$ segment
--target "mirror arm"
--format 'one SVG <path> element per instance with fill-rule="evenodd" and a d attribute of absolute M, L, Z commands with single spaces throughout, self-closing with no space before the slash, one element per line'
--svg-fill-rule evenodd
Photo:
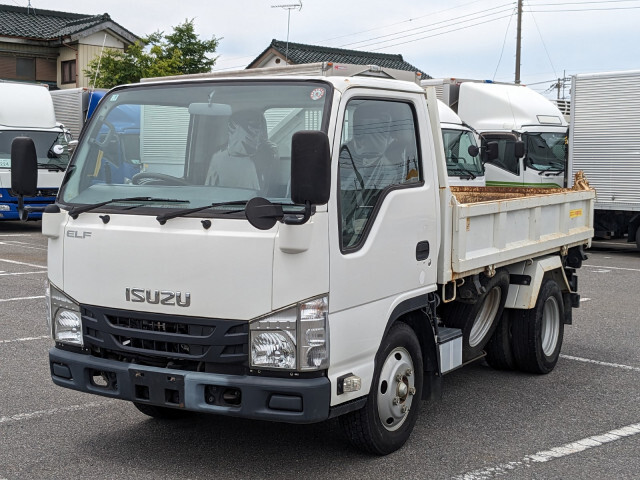
<path fill-rule="evenodd" d="M 305 223 L 309 220 L 311 216 L 314 212 L 315 208 L 312 207 L 309 201 L 305 201 L 305 208 L 304 213 L 302 217 L 294 214 L 288 214 L 283 216 L 280 220 L 283 223 L 287 225 L 301 225 Z"/>

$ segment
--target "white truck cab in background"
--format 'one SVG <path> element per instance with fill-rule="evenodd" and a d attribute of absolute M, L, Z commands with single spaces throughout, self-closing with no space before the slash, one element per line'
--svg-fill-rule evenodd
<path fill-rule="evenodd" d="M 453 186 L 485 186 L 485 172 L 479 149 L 476 135 L 470 128 L 463 123 L 458 115 L 442 101 L 438 99 L 438 106 L 445 156 L 449 178 L 449 184 Z"/>
<path fill-rule="evenodd" d="M 568 124 L 556 105 L 536 92 L 524 86 L 483 83 L 465 82 L 459 86 L 458 115 L 476 130 L 481 137 L 483 143 L 494 142 L 498 144 L 498 158 L 485 162 L 486 185 L 491 186 L 548 187 L 566 187 L 567 137 Z M 524 151 L 518 146 L 517 142 L 524 142 Z"/>
<path fill-rule="evenodd" d="M 68 149 L 69 133 L 56 119 L 51 98 L 47 86 L 40 85 L 0 81 L 0 220 L 12 220 L 21 219 L 37 220 L 41 218 L 42 212 L 46 206 L 54 202 L 59 187 L 62 181 L 69 159 Z M 33 140 L 37 157 L 38 175 L 37 182 L 31 192 L 20 200 L 11 189 L 11 172 L 12 168 L 11 155 L 12 142 L 17 137 L 28 137 Z"/>
<path fill-rule="evenodd" d="M 348 439 L 359 449 L 385 455 L 401 447 L 409 438 L 423 400 L 439 399 L 444 375 L 471 361 L 485 358 L 493 367 L 545 374 L 551 372 L 559 358 L 565 324 L 571 324 L 573 308 L 579 306 L 576 271 L 585 257 L 581 250 L 591 242 L 594 192 L 588 189 L 535 190 L 449 187 L 435 90 L 396 79 L 400 73 L 379 67 L 326 63 L 151 81 L 118 87 L 106 94 L 85 129 L 56 202 L 43 216 L 43 234 L 48 238 L 49 322 L 55 345 L 48 354 L 52 381 L 59 386 L 130 402 L 151 417 L 170 418 L 195 412 L 295 423 L 312 423 L 338 416 Z M 140 142 L 127 138 L 131 148 L 115 149 L 123 140 L 111 121 L 127 108 L 140 114 Z M 34 178 L 35 171 L 21 171 L 13 180 L 17 193 Z M 170 163 L 148 162 L 158 152 L 174 151 Z M 26 158 L 29 141 L 18 145 Z M 187 117 L 187 128 L 176 128 Z"/>
<path fill-rule="evenodd" d="M 556 105 L 545 97 L 525 86 L 480 80 L 453 78 L 422 80 L 421 85 L 434 87 L 439 98 L 479 135 L 485 166 L 486 186 L 539 187 L 567 187 L 567 137 L 568 123 Z M 491 142 L 497 150 L 492 157 L 486 156 L 487 146 Z"/>

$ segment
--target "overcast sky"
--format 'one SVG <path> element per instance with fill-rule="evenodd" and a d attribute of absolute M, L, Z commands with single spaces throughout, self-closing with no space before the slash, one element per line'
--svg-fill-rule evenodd
<path fill-rule="evenodd" d="M 81 0 L 31 0 L 31 5 L 36 8 L 87 14 L 108 13 L 114 21 L 140 36 L 159 30 L 170 34 L 172 27 L 188 19 L 195 19 L 196 33 L 202 38 L 220 37 L 216 69 L 243 68 L 269 45 L 272 39 L 287 40 L 287 18 L 290 13 L 289 41 L 293 42 L 404 55 L 405 60 L 434 77 L 454 77 L 513 81 L 515 73 L 516 25 L 516 1 L 500 0 L 385 0 L 302 0 L 302 8 L 293 10 L 272 6 L 297 4 L 299 0 L 113 0 L 103 2 Z M 559 77 L 588 72 L 640 69 L 640 0 L 523 0 L 521 81 L 541 93 Z M 26 6 L 29 0 L 1 0 L 2 3 Z"/>

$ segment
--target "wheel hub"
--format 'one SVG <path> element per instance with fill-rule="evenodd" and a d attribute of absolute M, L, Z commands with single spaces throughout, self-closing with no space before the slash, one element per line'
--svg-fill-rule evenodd
<path fill-rule="evenodd" d="M 405 348 L 398 347 L 389 354 L 382 367 L 377 388 L 377 403 L 379 419 L 384 427 L 391 432 L 397 429 L 405 422 L 410 410 L 416 390 L 415 385 L 414 365 L 411 356 Z"/>

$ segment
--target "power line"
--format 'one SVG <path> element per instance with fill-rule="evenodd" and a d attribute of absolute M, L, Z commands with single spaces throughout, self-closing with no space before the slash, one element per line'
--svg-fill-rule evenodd
<path fill-rule="evenodd" d="M 437 25 L 448 24 L 440 27 L 436 27 L 434 30 L 445 28 L 458 24 L 476 20 L 482 18 L 506 12 L 511 10 L 511 8 L 483 15 L 458 22 L 450 23 L 456 20 L 467 17 L 479 15 L 488 11 L 503 8 L 506 6 L 512 7 L 513 1 L 499 6 L 470 14 L 464 15 L 430 24 L 401 31 L 390 34 L 383 35 L 363 40 L 342 45 L 340 47 L 352 46 L 364 43 L 368 44 L 362 46 L 364 47 L 384 42 L 368 43 L 374 40 L 390 37 L 417 30 L 424 30 Z M 417 35 L 425 32 L 418 32 L 406 35 L 388 40 L 392 41 L 408 37 L 413 35 Z"/>
<path fill-rule="evenodd" d="M 373 50 L 374 51 L 383 50 L 381 49 L 389 48 L 430 38 L 446 34 L 455 32 L 476 26 L 497 21 L 502 19 L 511 17 L 513 15 L 506 15 L 498 18 L 488 20 L 463 27 L 458 28 L 451 30 L 430 35 L 407 41 L 381 47 Z"/>
<path fill-rule="evenodd" d="M 556 71 L 550 56 L 547 48 L 536 20 L 535 17 L 532 12 L 528 12 L 530 13 L 540 37 L 541 42 L 545 51 L 550 64 L 553 71 L 554 71 L 554 75 L 557 77 Z M 528 1 L 527 4 L 530 8 Z"/>
<path fill-rule="evenodd" d="M 448 8 L 420 16 L 380 27 L 377 27 L 366 30 L 351 33 L 319 41 L 320 43 L 324 43 L 343 38 L 357 35 L 395 26 L 398 25 L 410 22 L 412 22 L 425 17 L 437 15 L 441 13 L 453 10 L 477 3 L 485 0 L 476 0 L 454 7 Z"/>
<path fill-rule="evenodd" d="M 449 24 L 425 30 L 425 26 L 421 28 L 422 31 L 405 35 L 399 35 L 407 32 L 399 32 L 363 41 L 356 43 L 364 43 L 368 41 L 391 36 L 396 36 L 384 41 L 368 43 L 359 46 L 362 48 L 368 47 L 391 41 L 391 42 L 405 38 L 446 28 L 470 22 L 484 18 L 512 11 L 512 8 L 511 8 L 495 12 L 456 22 L 452 22 L 452 20 L 435 23 L 427 26 L 431 26 L 443 23 L 447 23 Z M 507 18 L 507 16 L 503 16 L 492 20 L 496 20 L 502 18 Z M 399 44 L 389 45 L 394 46 L 410 42 L 404 42 Z M 482 22 L 475 25 L 477 25 L 487 22 Z M 420 37 L 423 38 L 431 38 L 429 37 Z M 460 27 L 464 29 L 468 27 Z M 407 31 L 414 30 L 412 29 Z"/>
<path fill-rule="evenodd" d="M 533 6 L 537 7 L 542 6 L 552 6 L 575 5 L 591 4 L 612 3 L 620 3 L 637 2 L 637 0 L 597 0 L 593 1 L 584 1 L 570 2 L 548 3 L 536 3 L 534 2 Z"/>
<path fill-rule="evenodd" d="M 596 8 L 574 9 L 569 9 L 547 10 L 531 10 L 531 12 L 536 13 L 550 13 L 573 12 L 599 11 L 623 10 L 638 9 L 640 6 L 634 6 L 632 7 L 616 7 Z"/>
<path fill-rule="evenodd" d="M 506 44 L 506 40 L 511 23 L 512 22 L 513 16 L 516 11 L 516 9 L 514 8 L 510 17 L 504 37 L 500 55 L 496 69 L 494 73 L 492 81 L 493 79 L 494 81 L 496 75 L 503 56 L 504 50 Z"/>

